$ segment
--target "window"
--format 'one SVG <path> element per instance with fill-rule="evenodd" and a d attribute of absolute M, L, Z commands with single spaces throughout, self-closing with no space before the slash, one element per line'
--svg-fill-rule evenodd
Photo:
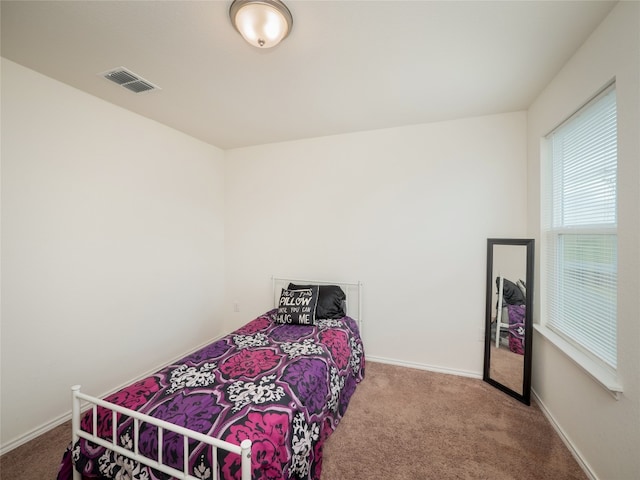
<path fill-rule="evenodd" d="M 615 369 L 617 361 L 617 123 L 615 84 L 611 85 L 547 136 L 549 159 L 546 171 L 547 184 L 543 231 L 546 250 L 545 301 L 546 326 L 604 366 Z"/>

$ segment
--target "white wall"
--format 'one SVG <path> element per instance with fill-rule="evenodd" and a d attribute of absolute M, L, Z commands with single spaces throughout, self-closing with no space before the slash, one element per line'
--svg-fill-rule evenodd
<path fill-rule="evenodd" d="M 70 411 L 70 386 L 79 382 L 88 393 L 101 394 L 222 333 L 221 313 L 224 289 L 223 213 L 224 205 L 224 152 L 162 125 L 126 111 L 4 59 L 2 63 L 2 305 L 1 382 L 2 446 L 9 447 L 15 440 Z"/>
<path fill-rule="evenodd" d="M 363 305 L 365 346 L 367 355 L 480 376 L 482 370 L 486 255 L 486 237 L 522 236 L 526 229 L 526 113 L 519 112 L 476 118 L 259 146 L 228 151 L 226 158 L 226 198 L 225 253 L 228 296 L 226 309 L 234 325 L 265 311 L 272 304 L 269 279 L 272 274 L 315 279 L 361 280 L 364 284 Z M 233 302 L 239 303 L 240 313 L 232 313 Z"/>
<path fill-rule="evenodd" d="M 640 2 L 620 2 L 532 105 L 528 114 L 528 201 L 529 232 L 540 239 L 540 139 L 615 77 L 616 81 L 618 109 L 619 253 L 618 338 L 618 374 L 625 390 L 619 402 L 540 334 L 535 334 L 533 352 L 533 388 L 595 478 L 606 480 L 628 480 L 640 478 L 640 457 L 637 452 L 640 441 L 640 324 L 638 320 L 640 303 L 640 56 Z M 537 304 L 533 314 L 539 319 L 542 312 Z M 541 285 L 538 267 L 536 273 L 538 292 Z"/>

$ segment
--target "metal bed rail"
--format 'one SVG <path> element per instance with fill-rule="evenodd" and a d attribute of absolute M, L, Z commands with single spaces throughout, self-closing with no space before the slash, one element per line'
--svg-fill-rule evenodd
<path fill-rule="evenodd" d="M 218 480 L 217 455 L 217 448 L 241 455 L 241 480 L 251 480 L 251 441 L 247 439 L 243 440 L 240 446 L 158 419 L 82 393 L 79 385 L 72 386 L 72 432 L 74 445 L 81 438 L 85 439 L 145 465 L 179 479 L 190 480 L 201 480 L 189 474 L 189 440 L 191 439 L 210 445 L 212 449 L 212 474 L 214 480 Z M 143 455 L 139 451 L 139 431 L 140 421 L 158 427 L 158 445 L 162 446 L 164 431 L 171 431 L 183 436 L 183 469 L 179 470 L 163 463 L 161 446 L 158 450 L 158 461 L 154 460 Z M 118 414 L 134 418 L 133 451 L 119 445 L 117 440 Z M 97 435 L 97 406 L 110 410 L 112 417 L 111 443 Z M 82 408 L 82 401 L 91 404 L 93 415 L 92 433 L 81 430 L 80 419 Z M 73 480 L 81 480 L 81 474 L 73 467 Z"/>

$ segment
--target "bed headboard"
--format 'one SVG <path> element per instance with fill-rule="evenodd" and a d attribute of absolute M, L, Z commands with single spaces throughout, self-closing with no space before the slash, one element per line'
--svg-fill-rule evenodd
<path fill-rule="evenodd" d="M 337 285 L 345 292 L 346 298 L 346 312 L 348 316 L 355 319 L 362 335 L 362 303 L 361 296 L 362 282 L 344 282 L 286 278 L 272 276 L 274 307 L 277 308 L 282 289 L 287 287 L 289 283 L 301 284 L 306 285 L 310 284 L 321 285 Z"/>

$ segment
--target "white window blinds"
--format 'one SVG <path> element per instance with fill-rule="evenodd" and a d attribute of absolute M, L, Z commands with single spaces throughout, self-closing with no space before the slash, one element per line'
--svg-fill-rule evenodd
<path fill-rule="evenodd" d="M 617 123 L 615 86 L 611 86 L 547 136 L 550 148 L 550 187 L 548 191 L 545 236 L 547 250 L 546 261 L 546 310 L 547 326 L 566 338 L 575 345 L 615 369 L 617 360 L 616 336 L 617 322 Z"/>

